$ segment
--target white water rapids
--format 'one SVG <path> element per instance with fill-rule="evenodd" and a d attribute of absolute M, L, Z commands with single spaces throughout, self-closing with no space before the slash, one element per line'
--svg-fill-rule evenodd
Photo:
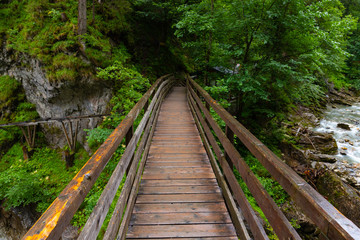
<path fill-rule="evenodd" d="M 350 163 L 360 163 L 360 103 L 357 103 L 351 106 L 336 106 L 336 108 L 328 107 L 324 114 L 324 118 L 320 121 L 320 125 L 313 130 L 324 133 L 331 133 L 334 137 L 337 143 L 339 149 L 338 154 L 336 157 L 340 160 L 344 160 Z M 346 124 L 350 126 L 350 131 L 342 129 L 336 126 L 338 123 L 342 123 Z"/>

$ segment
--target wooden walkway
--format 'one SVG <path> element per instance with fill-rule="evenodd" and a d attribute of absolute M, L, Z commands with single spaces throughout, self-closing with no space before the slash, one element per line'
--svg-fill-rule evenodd
<path fill-rule="evenodd" d="M 195 239 L 238 239 L 211 166 L 204 147 L 187 103 L 185 87 L 175 87 L 165 100 L 162 105 L 151 146 L 131 220 L 126 239 L 164 239 L 168 238 Z"/>

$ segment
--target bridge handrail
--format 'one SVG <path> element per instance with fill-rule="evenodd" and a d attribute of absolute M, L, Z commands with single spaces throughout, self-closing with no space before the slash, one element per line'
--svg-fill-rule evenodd
<path fill-rule="evenodd" d="M 34 239 L 59 239 L 65 228 L 69 225 L 71 220 L 100 174 L 126 135 L 132 132 L 134 122 L 137 118 L 144 107 L 147 107 L 150 99 L 157 89 L 157 96 L 161 90 L 161 98 L 151 102 L 151 108 L 154 109 L 154 104 L 161 101 L 165 91 L 169 90 L 168 86 L 164 88 L 164 84 L 171 76 L 170 74 L 162 77 L 157 80 L 143 96 L 139 101 L 105 141 L 76 175 L 49 207 L 26 234 L 23 238 L 27 240 Z M 138 131 L 129 143 L 129 148 L 135 148 L 143 130 L 144 125 L 141 125 L 142 129 Z M 123 158 L 119 161 L 120 169 L 120 174 L 118 176 L 121 182 L 123 173 L 130 163 L 130 160 L 123 164 Z M 134 154 L 131 149 L 132 154 L 126 154 L 127 159 Z M 147 120 L 150 113 L 145 114 Z M 153 112 L 152 119 L 157 114 Z M 91 236 L 91 239 L 96 239 L 96 236 Z M 156 104 L 157 111 L 160 104 Z M 110 199 L 111 194 L 105 198 Z M 149 130 L 148 126 L 145 131 Z"/>
<path fill-rule="evenodd" d="M 254 178 L 256 178 L 246 164 L 231 142 L 235 134 L 241 141 L 279 183 L 295 202 L 304 212 L 320 229 L 324 235 L 330 239 L 360 239 L 360 229 L 351 221 L 344 216 L 332 205 L 286 164 L 283 162 L 259 140 L 222 107 L 201 87 L 188 75 L 186 75 L 188 92 L 191 107 L 196 110 L 197 117 L 200 121 L 207 138 L 217 156 L 235 198 L 243 211 L 243 213 L 256 239 L 268 239 L 259 229 L 259 225 L 250 209 L 247 201 L 232 172 L 232 163 L 236 168 L 244 181 L 253 195 L 274 229 L 275 233 L 282 239 L 298 239 L 299 237 L 279 211 L 273 202 L 269 201 L 269 196 Z M 211 116 L 209 111 L 210 106 L 226 124 L 225 134 Z M 225 151 L 225 156 L 217 144 L 210 128 L 211 127 L 220 141 Z M 225 158 L 226 155 L 230 160 L 229 164 Z M 199 98 L 202 97 L 205 103 Z"/>

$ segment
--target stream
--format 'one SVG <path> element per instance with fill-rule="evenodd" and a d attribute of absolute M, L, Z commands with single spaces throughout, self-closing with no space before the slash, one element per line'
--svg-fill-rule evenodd
<path fill-rule="evenodd" d="M 334 108 L 329 106 L 324 113 L 324 118 L 320 122 L 319 126 L 314 129 L 315 131 L 324 133 L 328 133 L 332 134 L 337 143 L 339 150 L 336 156 L 338 160 L 343 161 L 354 164 L 360 163 L 360 103 L 356 103 L 351 106 L 342 106 L 338 105 Z M 347 124 L 350 128 L 350 130 L 346 130 L 338 127 L 338 123 L 342 123 Z"/>

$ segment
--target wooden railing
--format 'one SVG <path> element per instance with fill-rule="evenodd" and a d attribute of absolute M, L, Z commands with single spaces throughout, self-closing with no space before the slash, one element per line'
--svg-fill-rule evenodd
<path fill-rule="evenodd" d="M 142 172 L 150 145 L 150 143 L 154 130 L 153 123 L 156 122 L 162 100 L 174 83 L 172 75 L 167 75 L 158 79 L 144 95 L 113 132 L 77 174 L 23 238 L 27 240 L 32 239 L 59 239 L 65 228 L 69 225 L 71 220 L 100 174 L 124 138 L 126 138 L 127 147 L 111 176 L 94 209 L 83 229 L 78 239 L 96 239 L 111 205 L 118 190 L 120 184 L 127 169 L 127 176 L 119 197 L 111 219 L 103 239 L 124 239 L 127 228 L 134 203 Z M 134 133 L 133 132 L 134 121 L 137 119 L 143 108 L 144 114 Z"/>
<path fill-rule="evenodd" d="M 222 107 L 187 74 L 187 84 L 188 100 L 208 154 L 221 187 L 237 232 L 241 239 L 250 239 L 242 221 L 242 217 L 234 205 L 232 198 L 236 201 L 255 239 L 268 239 L 267 235 L 241 189 L 233 172 L 233 167 L 235 167 L 248 187 L 251 193 L 262 210 L 279 239 L 300 239 L 298 234 L 253 173 L 232 143 L 235 135 L 241 141 L 291 197 L 294 201 L 303 211 L 319 228 L 322 232 L 322 237 L 330 239 L 360 239 L 360 230 L 355 224 L 345 217 L 332 205 L 287 165 L 283 162 Z M 225 134 L 210 114 L 211 107 L 225 123 L 226 127 Z M 221 172 L 216 162 L 215 155 L 222 170 Z M 220 142 L 221 148 L 217 143 L 215 135 Z"/>

